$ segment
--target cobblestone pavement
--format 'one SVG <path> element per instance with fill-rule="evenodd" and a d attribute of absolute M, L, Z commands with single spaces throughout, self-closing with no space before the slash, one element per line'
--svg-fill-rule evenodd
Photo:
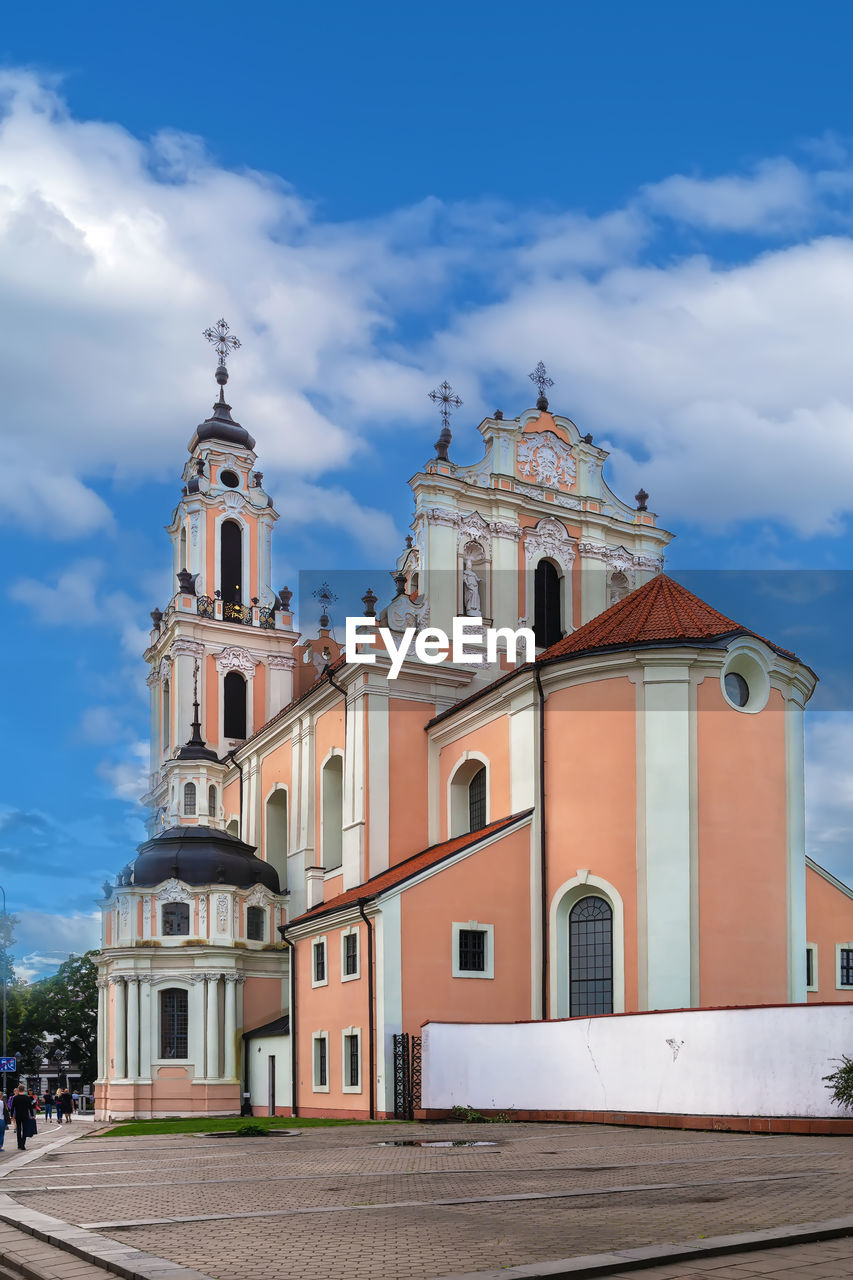
<path fill-rule="evenodd" d="M 95 1137 L 54 1150 L 3 1179 L 2 1190 L 19 1203 L 208 1274 L 218 1280 L 338 1280 L 417 1280 L 664 1243 L 840 1217 L 849 1212 L 853 1138 L 757 1136 L 575 1125 L 478 1125 L 390 1125 L 306 1129 L 298 1135 L 250 1139 L 181 1135 L 126 1138 Z M 677 1264 L 636 1273 L 651 1279 L 710 1275 L 717 1280 L 760 1274 L 781 1275 L 784 1250 L 771 1250 L 763 1267 L 758 1253 Z M 853 1246 L 843 1241 L 797 1247 L 817 1251 L 817 1266 L 847 1265 L 847 1271 L 812 1271 L 813 1276 L 853 1275 Z M 449 1144 L 454 1140 L 489 1142 L 491 1146 L 408 1146 L 378 1145 L 408 1139 Z M 790 1270 L 792 1280 L 810 1273 Z"/>
<path fill-rule="evenodd" d="M 843 1239 L 716 1257 L 702 1260 L 611 1274 L 609 1280 L 777 1280 L 847 1280 L 853 1277 L 853 1239 Z"/>

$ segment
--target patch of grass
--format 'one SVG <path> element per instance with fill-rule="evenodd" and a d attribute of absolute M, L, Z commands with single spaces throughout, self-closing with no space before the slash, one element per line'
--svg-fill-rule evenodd
<path fill-rule="evenodd" d="M 367 1125 L 384 1125 L 395 1121 L 366 1121 L 317 1117 L 310 1118 L 277 1116 L 252 1118 L 235 1116 L 212 1118 L 199 1117 L 132 1121 L 119 1123 L 108 1130 L 101 1130 L 96 1136 L 101 1137 L 118 1136 L 138 1136 L 168 1134 L 181 1134 L 236 1131 L 249 1124 L 265 1131 L 272 1128 L 297 1128 L 301 1129 L 340 1126 Z"/>

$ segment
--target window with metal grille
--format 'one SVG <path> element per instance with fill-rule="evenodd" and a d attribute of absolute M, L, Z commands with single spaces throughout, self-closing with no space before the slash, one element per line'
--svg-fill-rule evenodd
<path fill-rule="evenodd" d="M 246 935 L 248 940 L 263 941 L 265 937 L 265 921 L 266 913 L 263 908 L 255 906 L 251 906 L 247 908 L 246 922 Z"/>
<path fill-rule="evenodd" d="M 806 947 L 806 986 L 810 987 L 814 985 L 813 980 L 813 951 L 811 947 Z"/>
<path fill-rule="evenodd" d="M 196 789 L 195 784 L 191 782 L 187 782 L 184 786 L 183 791 L 183 811 L 185 816 L 195 816 L 196 812 Z"/>
<path fill-rule="evenodd" d="M 467 971 L 484 972 L 486 968 L 486 930 L 460 929 L 458 937 L 458 969 Z"/>
<path fill-rule="evenodd" d="M 360 1081 L 360 1049 L 359 1036 L 355 1034 L 346 1034 L 344 1038 L 344 1057 L 346 1076 L 346 1083 L 349 1087 L 358 1088 Z"/>
<path fill-rule="evenodd" d="M 327 1040 L 325 1036 L 319 1036 L 314 1039 L 314 1086 L 326 1087 L 328 1083 Z"/>
<path fill-rule="evenodd" d="M 315 983 L 325 982 L 326 978 L 326 949 L 325 942 L 318 942 L 313 945 L 314 968 L 314 979 Z"/>
<path fill-rule="evenodd" d="M 208 815 L 211 817 L 216 817 L 217 811 L 217 790 L 215 785 L 210 785 L 208 789 Z"/>
<path fill-rule="evenodd" d="M 469 822 L 469 831 L 473 832 L 480 829 L 486 825 L 486 769 L 484 765 L 474 775 L 469 783 L 468 794 Z"/>
<path fill-rule="evenodd" d="M 853 986 L 853 949 L 843 948 L 840 951 L 840 986 Z"/>
<path fill-rule="evenodd" d="M 358 971 L 358 933 L 345 934 L 344 941 L 344 972 L 345 976 L 355 975 Z"/>
<path fill-rule="evenodd" d="M 190 911 L 188 903 L 167 903 L 162 907 L 161 920 L 161 930 L 163 936 L 188 936 L 190 931 Z"/>
<path fill-rule="evenodd" d="M 166 989 L 160 993 L 160 1029 L 161 1033 L 160 1056 L 164 1058 L 186 1059 L 188 1055 L 188 992 L 183 989 Z"/>
<path fill-rule="evenodd" d="M 570 1016 L 580 1016 L 613 1013 L 613 935 L 611 907 L 602 897 L 586 896 L 572 907 L 569 916 L 569 948 Z"/>

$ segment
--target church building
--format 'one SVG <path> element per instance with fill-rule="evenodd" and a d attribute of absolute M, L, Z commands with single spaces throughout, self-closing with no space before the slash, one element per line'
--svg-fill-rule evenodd
<path fill-rule="evenodd" d="M 151 694 L 150 837 L 104 892 L 96 1106 L 101 1117 L 236 1113 L 248 1096 L 256 1113 L 374 1117 L 400 1115 L 400 1047 L 415 1043 L 424 1022 L 537 1020 L 697 1007 L 849 1000 L 853 994 L 853 892 L 804 855 L 803 715 L 817 676 L 792 653 L 725 616 L 664 574 L 668 541 L 641 489 L 632 505 L 614 495 L 603 476 L 607 453 L 548 403 L 549 378 L 540 364 L 536 407 L 481 422 L 482 457 L 471 466 L 452 461 L 449 413 L 459 402 L 446 383 L 435 392 L 444 424 L 432 457 L 410 480 L 415 514 L 384 602 L 365 584 L 365 614 L 393 635 L 436 628 L 450 634 L 457 616 L 498 634 L 497 650 L 476 646 L 473 662 L 421 661 L 410 652 L 392 679 L 390 654 L 377 645 L 372 665 L 347 660 L 328 597 L 316 637 L 294 630 L 290 591 L 271 587 L 271 538 L 277 514 L 256 467 L 255 442 L 225 402 L 226 356 L 237 344 L 223 321 L 208 333 L 219 351 L 219 401 L 189 441 L 182 493 L 170 524 L 174 591 L 164 610 L 154 609 L 147 659 Z M 505 632 L 532 628 L 536 654 L 515 657 Z"/>

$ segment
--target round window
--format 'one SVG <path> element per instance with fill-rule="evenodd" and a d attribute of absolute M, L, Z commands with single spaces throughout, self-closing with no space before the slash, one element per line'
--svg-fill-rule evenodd
<path fill-rule="evenodd" d="M 738 707 L 744 707 L 748 702 L 750 694 L 749 686 L 746 680 L 741 674 L 734 672 L 728 672 L 725 676 L 725 693 L 731 703 Z"/>
<path fill-rule="evenodd" d="M 237 488 L 240 483 L 239 477 L 234 471 L 228 470 L 223 470 L 220 474 L 220 480 L 223 485 L 230 488 Z"/>

